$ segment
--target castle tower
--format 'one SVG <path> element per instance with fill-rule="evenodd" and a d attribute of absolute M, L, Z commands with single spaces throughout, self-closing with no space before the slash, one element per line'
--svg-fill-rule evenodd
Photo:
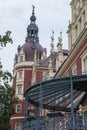
<path fill-rule="evenodd" d="M 24 92 L 27 87 L 32 85 L 33 84 L 37 82 L 40 82 L 41 78 L 43 74 L 43 71 L 47 71 L 47 66 L 46 69 L 40 66 L 38 66 L 42 60 L 41 59 L 42 55 L 44 51 L 43 47 L 39 44 L 39 39 L 38 34 L 39 30 L 37 25 L 36 24 L 35 7 L 33 6 L 32 14 L 30 18 L 30 23 L 27 28 L 27 34 L 25 42 L 22 46 L 19 45 L 17 49 L 17 54 L 15 55 L 13 73 L 14 77 L 13 78 L 13 84 L 15 91 L 15 97 L 16 95 L 19 99 L 18 103 L 14 106 L 15 110 L 15 114 L 11 117 L 11 124 L 12 130 L 21 130 L 21 125 L 24 119 L 25 111 L 25 103 Z M 31 116 L 37 116 L 38 112 L 37 113 L 38 109 L 33 106 L 34 105 L 29 104 L 29 110 L 28 114 Z"/>
<path fill-rule="evenodd" d="M 25 112 L 25 102 L 24 93 L 28 86 L 29 87 L 30 87 L 36 83 L 40 82 L 43 80 L 49 80 L 49 78 L 52 78 L 56 72 L 56 60 L 57 52 L 54 51 L 54 32 L 52 32 L 51 43 L 51 53 L 47 58 L 47 49 L 42 47 L 39 42 L 39 35 L 38 37 L 39 30 L 37 25 L 36 24 L 35 7 L 33 6 L 32 14 L 30 18 L 30 23 L 27 28 L 27 35 L 25 41 L 25 43 L 21 46 L 19 45 L 17 49 L 17 52 L 15 56 L 14 61 L 13 76 L 14 74 L 13 81 L 13 86 L 15 90 L 15 95 L 13 96 L 17 96 L 19 99 L 18 103 L 14 105 L 15 112 L 13 116 L 11 118 L 11 126 L 12 130 L 21 130 L 22 124 L 23 120 L 24 122 Z M 28 106 L 27 112 L 26 112 L 29 117 L 34 117 L 39 116 L 40 113 L 38 108 L 29 103 Z"/>

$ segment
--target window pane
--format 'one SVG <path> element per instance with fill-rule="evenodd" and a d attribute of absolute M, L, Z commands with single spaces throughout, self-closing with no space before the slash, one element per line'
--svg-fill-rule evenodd
<path fill-rule="evenodd" d="M 23 56 L 20 56 L 20 62 L 23 62 Z"/>
<path fill-rule="evenodd" d="M 22 77 L 22 71 L 20 71 L 19 74 L 19 79 L 23 78 Z"/>
<path fill-rule="evenodd" d="M 21 130 L 21 123 L 17 124 L 16 125 L 16 130 Z"/>
<path fill-rule="evenodd" d="M 22 94 L 22 86 L 18 86 L 18 93 L 19 95 Z"/>
<path fill-rule="evenodd" d="M 19 104 L 18 103 L 16 110 L 17 113 L 21 113 L 22 109 L 22 106 Z"/>

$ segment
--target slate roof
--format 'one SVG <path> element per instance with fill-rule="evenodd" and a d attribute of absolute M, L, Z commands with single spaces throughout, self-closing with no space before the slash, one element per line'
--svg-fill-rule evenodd
<path fill-rule="evenodd" d="M 38 43 L 35 43 L 35 48 L 35 49 L 33 47 L 32 49 L 32 43 L 31 42 L 29 43 L 25 43 L 22 47 L 24 51 L 25 55 L 26 62 L 27 61 L 34 61 L 34 57 L 35 51 L 36 48 L 37 55 L 39 56 L 39 59 L 41 59 L 41 55 L 43 51 L 43 47 Z"/>

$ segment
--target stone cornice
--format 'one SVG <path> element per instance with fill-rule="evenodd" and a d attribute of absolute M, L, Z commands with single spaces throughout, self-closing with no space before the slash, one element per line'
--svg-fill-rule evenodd
<path fill-rule="evenodd" d="M 25 61 L 23 62 L 19 62 L 14 65 L 14 69 L 20 68 L 21 67 L 25 67 L 23 66 L 27 67 L 25 66 L 31 66 L 35 63 L 32 61 L 33 62 L 29 61 Z"/>

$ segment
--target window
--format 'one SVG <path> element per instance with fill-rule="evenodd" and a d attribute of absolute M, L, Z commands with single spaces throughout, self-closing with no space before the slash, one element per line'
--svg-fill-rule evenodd
<path fill-rule="evenodd" d="M 20 56 L 20 62 L 23 62 L 23 56 Z"/>
<path fill-rule="evenodd" d="M 16 107 L 16 113 L 21 113 L 22 109 L 22 105 L 21 104 L 17 104 Z"/>
<path fill-rule="evenodd" d="M 17 93 L 18 95 L 22 94 L 22 86 L 18 86 L 17 90 L 18 88 Z"/>
<path fill-rule="evenodd" d="M 17 123 L 15 127 L 15 130 L 21 130 L 21 123 Z"/>
<path fill-rule="evenodd" d="M 22 79 L 23 75 L 23 72 L 21 71 L 19 71 L 19 79 Z"/>
<path fill-rule="evenodd" d="M 86 56 L 83 61 L 84 72 L 87 73 L 87 56 Z"/>

